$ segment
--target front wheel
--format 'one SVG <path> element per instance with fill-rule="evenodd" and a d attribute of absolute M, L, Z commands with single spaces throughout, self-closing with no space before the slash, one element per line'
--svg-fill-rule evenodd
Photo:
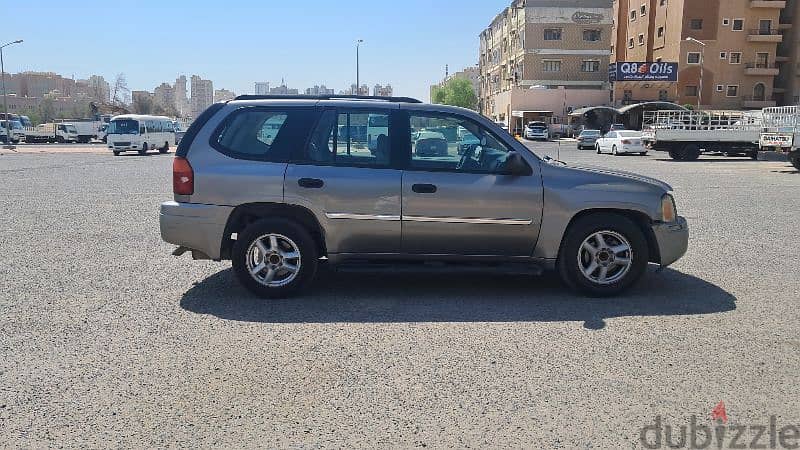
<path fill-rule="evenodd" d="M 146 155 L 147 151 L 149 150 L 148 145 L 147 143 L 144 143 L 138 153 L 141 155 Z"/>
<path fill-rule="evenodd" d="M 595 147 L 595 149 L 597 154 L 601 154 L 601 149 L 598 143 Z"/>
<path fill-rule="evenodd" d="M 277 219 L 263 219 L 248 226 L 238 237 L 234 245 L 232 256 L 233 269 L 241 283 L 255 295 L 265 298 L 283 298 L 295 295 L 308 285 L 314 278 L 318 264 L 317 247 L 314 240 L 305 228 L 293 222 Z"/>
<path fill-rule="evenodd" d="M 612 148 L 612 152 L 613 156 L 619 156 L 618 150 L 616 145 L 615 144 Z"/>
<path fill-rule="evenodd" d="M 648 246 L 643 231 L 633 222 L 624 216 L 606 213 L 597 213 L 580 218 L 570 226 L 564 238 L 558 258 L 557 267 L 562 280 L 573 289 L 591 296 L 608 296 L 618 294 L 631 287 L 640 280 L 646 269 L 649 259 Z"/>
<path fill-rule="evenodd" d="M 169 152 L 169 143 L 167 142 L 165 142 L 163 147 L 159 149 L 159 151 L 161 154 L 165 154 Z"/>
<path fill-rule="evenodd" d="M 119 151 L 113 151 L 113 155 L 115 156 L 119 156 L 121 152 Z"/>

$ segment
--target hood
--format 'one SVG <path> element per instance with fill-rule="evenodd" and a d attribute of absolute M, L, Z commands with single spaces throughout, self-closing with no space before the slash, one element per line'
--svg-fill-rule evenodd
<path fill-rule="evenodd" d="M 650 185 L 668 192 L 673 190 L 670 185 L 660 180 L 630 172 L 588 165 L 576 164 L 569 164 L 553 160 L 549 160 L 549 164 L 560 166 L 565 169 L 578 172 L 582 172 L 586 174 L 593 174 L 621 180 L 631 180 Z"/>

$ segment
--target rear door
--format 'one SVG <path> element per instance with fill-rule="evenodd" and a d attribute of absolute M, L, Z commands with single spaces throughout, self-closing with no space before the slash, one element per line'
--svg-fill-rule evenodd
<path fill-rule="evenodd" d="M 396 109 L 373 109 L 331 108 L 323 111 L 307 145 L 295 156 L 287 169 L 284 187 L 286 203 L 304 206 L 314 213 L 325 229 L 327 249 L 330 254 L 356 254 L 399 253 L 401 243 L 401 210 L 400 193 L 402 172 L 394 167 L 392 155 Z M 377 127 L 373 125 L 386 123 L 387 127 Z"/>
<path fill-rule="evenodd" d="M 410 254 L 497 256 L 530 256 L 534 250 L 541 224 L 543 197 L 542 181 L 537 167 L 526 176 L 505 175 L 503 165 L 512 148 L 500 138 L 476 122 L 458 115 L 410 110 L 407 115 L 410 130 L 406 131 L 408 159 L 402 182 L 403 251 Z M 415 151 L 414 135 L 426 130 L 436 130 L 449 142 L 447 155 L 425 156 Z M 461 146 L 461 142 L 475 142 Z"/>

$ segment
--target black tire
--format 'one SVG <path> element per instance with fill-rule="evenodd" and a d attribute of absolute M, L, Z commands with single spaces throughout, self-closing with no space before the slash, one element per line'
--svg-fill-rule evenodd
<path fill-rule="evenodd" d="M 602 153 L 600 147 L 598 143 L 595 147 L 595 149 L 597 154 L 601 154 Z"/>
<path fill-rule="evenodd" d="M 698 159 L 700 155 L 700 149 L 698 145 L 694 144 L 689 144 L 684 147 L 684 161 L 693 161 Z"/>
<path fill-rule="evenodd" d="M 789 160 L 792 165 L 798 170 L 800 170 L 800 155 L 799 151 L 794 153 L 790 154 Z"/>
<path fill-rule="evenodd" d="M 138 153 L 141 155 L 146 155 L 148 150 L 149 150 L 148 145 L 147 143 L 144 143 Z"/>
<path fill-rule="evenodd" d="M 164 154 L 168 153 L 169 151 L 169 143 L 167 142 L 166 141 L 163 147 L 159 149 L 159 153 Z"/>
<path fill-rule="evenodd" d="M 65 139 L 63 137 L 59 136 L 57 137 L 56 138 L 56 142 L 59 143 L 65 143 Z"/>
<path fill-rule="evenodd" d="M 114 156 L 119 156 L 121 152 L 119 151 L 113 151 Z"/>
<path fill-rule="evenodd" d="M 240 282 L 252 293 L 263 298 L 284 298 L 296 295 L 309 285 L 313 280 L 317 270 L 319 257 L 316 243 L 308 231 L 303 227 L 291 221 L 280 219 L 262 219 L 250 225 L 239 235 L 233 247 L 232 260 L 233 269 Z M 295 243 L 300 253 L 298 273 L 292 281 L 284 286 L 270 287 L 256 280 L 250 273 L 247 262 L 248 252 L 257 239 L 268 234 L 276 234 L 284 236 Z"/>
<path fill-rule="evenodd" d="M 647 152 L 640 152 L 639 155 L 642 156 L 647 156 Z"/>
<path fill-rule="evenodd" d="M 753 151 L 748 154 L 748 156 L 753 160 L 758 160 L 758 151 Z"/>
<path fill-rule="evenodd" d="M 590 296 L 600 297 L 616 295 L 630 288 L 641 279 L 648 265 L 649 257 L 648 246 L 644 233 L 637 224 L 623 216 L 611 213 L 598 213 L 585 216 L 575 221 L 568 229 L 563 239 L 556 267 L 563 282 L 572 289 Z M 585 276 L 579 264 L 580 250 L 585 240 L 597 233 L 607 231 L 619 234 L 629 242 L 632 252 L 631 264 L 625 273 L 611 283 L 605 284 L 594 282 Z"/>
<path fill-rule="evenodd" d="M 619 156 L 618 150 L 616 145 L 615 144 L 612 148 L 612 155 L 615 156 Z"/>

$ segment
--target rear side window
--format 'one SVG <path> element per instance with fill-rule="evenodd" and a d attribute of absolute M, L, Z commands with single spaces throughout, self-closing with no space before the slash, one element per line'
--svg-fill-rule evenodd
<path fill-rule="evenodd" d="M 180 142 L 177 149 L 176 154 L 177 157 L 186 157 L 193 142 L 197 135 L 210 118 L 214 116 L 224 105 L 222 102 L 213 104 L 198 116 L 196 120 L 190 125 Z"/>
<path fill-rule="evenodd" d="M 365 112 L 357 111 L 352 112 L 327 110 L 322 115 L 312 135 L 304 158 L 307 162 L 327 165 L 386 168 L 391 164 L 391 156 L 390 115 L 388 111 Z"/>
<path fill-rule="evenodd" d="M 212 139 L 212 145 L 220 152 L 234 158 L 241 159 L 275 162 L 284 162 L 288 161 L 292 148 L 303 147 L 306 143 L 309 126 L 313 121 L 314 115 L 312 110 L 296 109 L 279 109 L 245 108 L 234 112 L 225 120 Z"/>

